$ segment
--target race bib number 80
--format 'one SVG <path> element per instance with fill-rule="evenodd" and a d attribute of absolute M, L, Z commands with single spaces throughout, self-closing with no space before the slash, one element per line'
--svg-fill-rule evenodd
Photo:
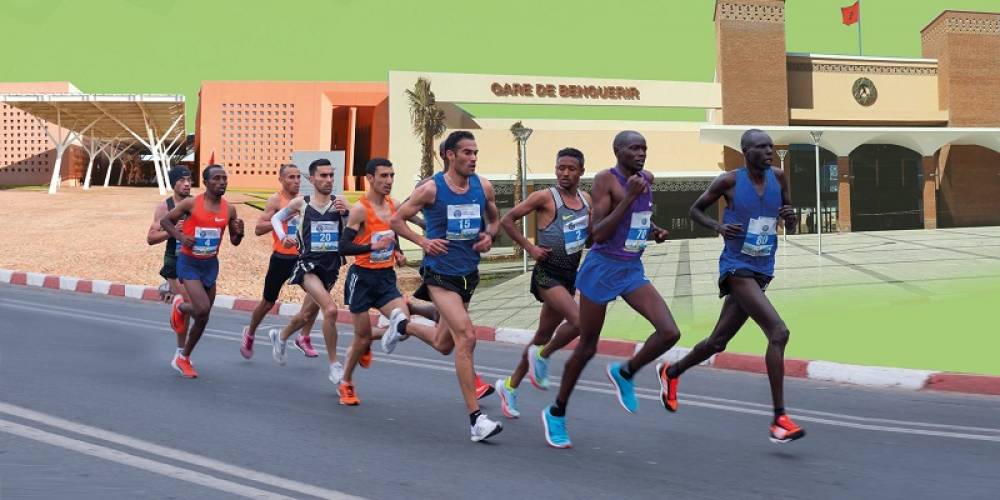
<path fill-rule="evenodd" d="M 338 224 L 334 222 L 324 221 L 311 221 L 310 230 L 310 250 L 313 252 L 334 252 L 338 251 L 339 245 L 339 233 Z"/>
<path fill-rule="evenodd" d="M 195 241 L 192 247 L 192 254 L 199 256 L 212 256 L 217 254 L 221 239 L 221 230 L 218 228 L 208 228 L 196 227 L 194 235 Z"/>
<path fill-rule="evenodd" d="M 624 250 L 637 253 L 645 249 L 651 223 L 652 211 L 633 212 L 631 219 L 629 228 L 624 246 Z"/>
<path fill-rule="evenodd" d="M 765 217 L 750 219 L 746 236 L 741 252 L 749 256 L 755 257 L 768 256 L 772 255 L 777 241 L 776 234 L 776 218 Z"/>
<path fill-rule="evenodd" d="M 461 205 L 447 205 L 447 224 L 446 239 L 457 241 L 477 239 L 481 230 L 481 208 L 479 204 L 463 204 Z"/>

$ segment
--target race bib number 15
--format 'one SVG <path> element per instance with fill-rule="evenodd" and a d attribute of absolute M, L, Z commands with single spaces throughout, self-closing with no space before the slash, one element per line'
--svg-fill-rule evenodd
<path fill-rule="evenodd" d="M 464 240 L 472 240 L 477 239 L 481 230 L 482 223 L 481 214 L 481 208 L 479 204 L 463 204 L 461 205 L 447 205 L 447 226 L 446 239 L 459 241 Z"/>

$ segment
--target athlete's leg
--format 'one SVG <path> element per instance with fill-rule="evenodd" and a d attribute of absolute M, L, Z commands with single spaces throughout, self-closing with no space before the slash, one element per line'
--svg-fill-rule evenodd
<path fill-rule="evenodd" d="M 415 303 L 411 302 L 407 304 L 411 315 L 416 315 L 424 317 L 438 323 L 440 318 L 437 310 L 433 304 L 425 303 Z"/>
<path fill-rule="evenodd" d="M 765 359 L 774 407 L 776 411 L 784 409 L 783 389 L 784 369 L 784 351 L 788 341 L 790 333 L 785 324 L 755 279 L 735 276 L 729 278 L 730 288 L 730 294 L 740 306 L 760 327 L 764 332 L 768 340 L 768 346 L 766 352 Z"/>
<path fill-rule="evenodd" d="M 345 355 L 346 360 L 343 381 L 346 383 L 352 383 L 352 378 L 354 370 L 361 356 L 370 349 L 372 337 L 372 331 L 370 317 L 368 311 L 352 314 L 352 321 L 354 329 L 354 335 L 352 343 Z"/>
<path fill-rule="evenodd" d="M 296 331 L 304 328 L 306 324 L 310 324 L 317 318 L 319 310 L 319 305 L 307 293 L 300 308 L 299 312 L 294 315 L 286 326 L 282 329 L 279 337 L 281 341 L 285 341 Z"/>
<path fill-rule="evenodd" d="M 606 304 L 599 304 L 592 302 L 583 295 L 581 297 L 579 310 L 580 326 L 579 343 L 565 365 L 559 392 L 556 400 L 556 404 L 552 409 L 554 415 L 559 416 L 563 415 L 570 396 L 581 373 L 588 362 L 596 354 L 598 341 L 606 317 Z"/>
<path fill-rule="evenodd" d="M 180 295 L 185 302 L 189 302 L 189 298 L 185 288 L 177 278 L 167 278 L 166 280 L 173 296 Z M 177 347 L 182 350 L 185 346 L 187 336 L 187 332 L 190 326 L 190 315 L 185 315 L 185 334 L 181 335 L 176 335 L 177 339 Z"/>
<path fill-rule="evenodd" d="M 531 346 L 545 346 L 551 339 L 556 329 L 563 320 L 563 315 L 559 313 L 555 307 L 547 301 L 542 303 L 542 306 L 539 317 L 539 323 L 533 338 L 523 349 L 517 366 L 509 378 L 509 384 L 511 388 L 517 388 L 525 376 L 528 372 L 528 351 Z M 565 289 L 561 287 L 553 287 L 563 290 L 565 293 Z"/>
<path fill-rule="evenodd" d="M 215 285 L 208 289 L 203 286 L 200 280 L 184 279 L 184 285 L 190 300 L 179 307 L 182 312 L 191 316 L 192 324 L 189 330 L 183 352 L 183 357 L 188 358 L 199 341 L 207 325 L 215 295 L 216 289 Z"/>
<path fill-rule="evenodd" d="M 565 319 L 565 323 L 558 327 L 555 332 L 555 336 L 548 341 L 542 349 L 540 354 L 543 358 L 547 358 L 552 354 L 566 346 L 579 336 L 580 310 L 579 304 L 564 286 L 557 286 L 546 289 L 541 289 L 539 292 L 546 304 L 555 310 L 556 314 Z"/>
<path fill-rule="evenodd" d="M 455 361 L 456 373 L 464 401 L 470 413 L 478 411 L 479 407 L 475 392 L 474 352 L 476 340 L 473 324 L 460 295 L 441 287 L 429 286 L 429 291 L 435 305 L 454 340 L 455 348 Z"/>
<path fill-rule="evenodd" d="M 337 351 L 336 350 L 338 334 L 336 324 L 338 309 L 337 305 L 319 277 L 312 273 L 306 273 L 303 278 L 301 286 L 317 305 L 324 315 L 322 330 L 330 364 L 336 362 Z M 288 336 L 301 326 L 293 329 L 291 324 L 281 333 L 282 341 L 287 340 Z"/>
<path fill-rule="evenodd" d="M 309 314 L 305 317 L 305 321 L 300 330 L 300 336 L 305 337 L 309 336 L 313 328 L 315 322 L 318 316 L 319 309 L 314 300 L 308 295 L 306 295 L 303 300 L 304 305 L 310 302 Z"/>
<path fill-rule="evenodd" d="M 454 341 L 446 333 L 438 335 L 442 329 L 443 322 L 432 326 L 412 321 L 412 315 L 407 303 L 400 297 L 393 300 L 382 306 L 379 310 L 382 315 L 389 317 L 394 309 L 400 309 L 407 318 L 405 329 L 405 334 L 419 339 L 439 352 L 445 355 L 450 354 L 454 347 Z M 422 312 L 429 313 L 428 309 L 433 309 L 424 306 Z M 436 309 L 434 309 L 434 315 L 436 315 Z"/>
<path fill-rule="evenodd" d="M 698 365 L 717 353 L 724 351 L 728 343 L 740 329 L 748 318 L 748 314 L 742 309 L 737 301 L 729 294 L 725 300 L 718 320 L 710 336 L 701 341 L 683 358 L 668 368 L 668 376 L 672 378 L 678 377 L 690 368 Z"/>
<path fill-rule="evenodd" d="M 647 283 L 639 288 L 623 296 L 624 300 L 637 312 L 653 325 L 655 332 L 648 337 L 643 346 L 625 365 L 629 373 L 626 378 L 631 378 L 637 371 L 663 354 L 676 344 L 680 337 L 680 332 L 663 298 L 651 283 Z"/>

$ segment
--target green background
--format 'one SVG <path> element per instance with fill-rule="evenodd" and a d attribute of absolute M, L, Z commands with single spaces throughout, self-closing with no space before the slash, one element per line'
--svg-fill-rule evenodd
<path fill-rule="evenodd" d="M 410 0 L 45 0 L 0 0 L 0 33 L 4 34 L 0 81 L 71 81 L 84 92 L 181 93 L 188 98 L 188 129 L 193 131 L 198 89 L 202 80 L 299 80 L 386 81 L 388 69 L 473 73 L 712 81 L 715 63 L 714 0 L 631 0 L 619 3 L 593 0 L 546 0 L 541 2 Z M 861 2 L 865 55 L 920 57 L 920 30 L 944 9 L 1000 11 L 999 0 L 868 0 Z M 788 51 L 857 54 L 857 27 L 842 26 L 839 9 L 851 0 L 787 0 L 786 5 L 786 34 Z M 529 118 L 642 119 L 703 120 L 701 110 L 590 108 L 570 106 L 470 106 L 466 108 L 476 116 Z"/>

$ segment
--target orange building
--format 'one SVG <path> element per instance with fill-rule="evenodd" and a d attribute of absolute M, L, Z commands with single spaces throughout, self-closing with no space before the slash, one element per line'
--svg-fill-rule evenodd
<path fill-rule="evenodd" d="M 363 189 L 363 169 L 369 158 L 388 155 L 388 83 L 306 82 L 213 81 L 201 83 L 196 130 L 196 165 L 205 166 L 212 160 L 226 167 L 232 186 L 259 188 L 274 188 L 279 165 L 289 162 L 294 151 L 345 151 L 348 168 L 343 187 L 348 190 Z"/>

